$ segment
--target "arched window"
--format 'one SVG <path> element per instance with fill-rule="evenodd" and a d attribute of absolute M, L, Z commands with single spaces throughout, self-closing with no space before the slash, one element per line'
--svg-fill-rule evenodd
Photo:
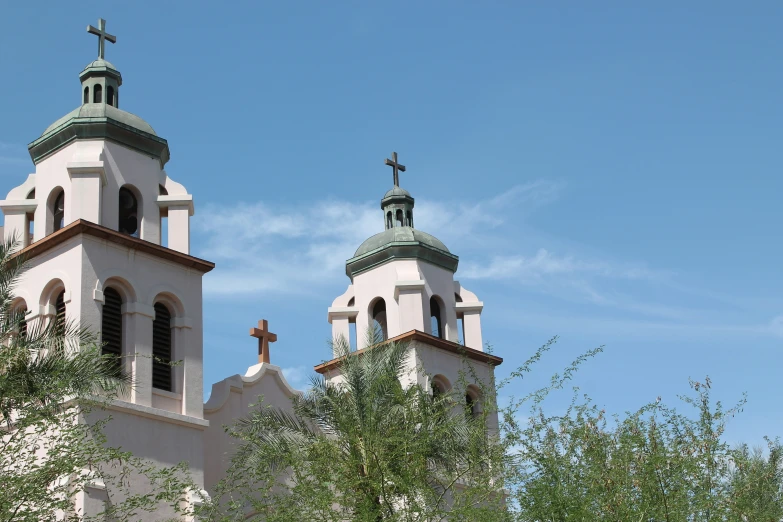
<path fill-rule="evenodd" d="M 390 210 L 388 213 L 387 211 L 386 222 L 386 228 L 389 229 L 393 228 L 393 222 L 392 213 Z"/>
<path fill-rule="evenodd" d="M 138 214 L 138 202 L 134 193 L 126 187 L 121 187 L 119 193 L 119 208 L 118 231 L 135 237 L 139 237 Z"/>
<path fill-rule="evenodd" d="M 102 86 L 98 84 L 94 86 L 93 91 L 93 103 L 101 103 L 102 101 Z"/>
<path fill-rule="evenodd" d="M 64 192 L 61 188 L 59 192 L 53 201 L 51 211 L 53 218 L 53 231 L 57 231 L 64 227 Z"/>
<path fill-rule="evenodd" d="M 385 301 L 380 297 L 374 304 L 372 308 L 371 315 L 372 319 L 371 323 L 373 326 L 374 331 L 379 331 L 381 336 L 384 341 L 388 339 L 387 317 Z"/>
<path fill-rule="evenodd" d="M 115 94 L 114 87 L 112 86 L 108 86 L 107 89 L 107 103 L 108 105 L 115 106 Z"/>
<path fill-rule="evenodd" d="M 153 387 L 168 391 L 172 391 L 172 368 L 171 364 L 172 357 L 171 324 L 171 314 L 168 308 L 162 303 L 154 304 L 155 318 L 153 322 L 153 344 L 152 348 L 153 356 L 153 372 L 152 383 Z"/>
<path fill-rule="evenodd" d="M 61 290 L 58 294 L 55 300 L 55 314 L 54 321 L 55 328 L 58 334 L 62 335 L 65 333 L 66 319 L 66 306 L 64 298 L 65 298 L 65 290 Z"/>
<path fill-rule="evenodd" d="M 409 209 L 406 213 L 406 226 L 413 227 L 412 211 L 410 210 Z"/>
<path fill-rule="evenodd" d="M 85 104 L 89 103 L 89 87 L 85 86 L 84 90 L 83 103 Z"/>
<path fill-rule="evenodd" d="M 432 335 L 443 339 L 443 330 L 441 308 L 438 298 L 436 296 L 432 296 L 430 300 L 431 322 L 431 331 Z"/>
<path fill-rule="evenodd" d="M 399 208 L 396 212 L 396 226 L 398 227 L 402 227 L 403 225 L 403 211 Z"/>
<path fill-rule="evenodd" d="M 102 312 L 101 335 L 103 344 L 102 349 L 102 354 L 111 354 L 115 356 L 119 367 L 120 359 L 122 352 L 122 298 L 116 290 L 112 288 L 106 288 L 104 291 L 104 302 Z"/>

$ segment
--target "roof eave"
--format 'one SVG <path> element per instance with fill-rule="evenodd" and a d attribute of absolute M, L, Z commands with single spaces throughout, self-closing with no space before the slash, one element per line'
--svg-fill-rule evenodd
<path fill-rule="evenodd" d="M 433 247 L 417 241 L 396 241 L 350 259 L 346 261 L 346 274 L 352 281 L 354 276 L 393 260 L 398 259 L 419 259 L 456 273 L 459 260 L 458 256 Z"/>
<path fill-rule="evenodd" d="M 169 261 L 191 268 L 203 273 L 207 273 L 215 267 L 214 263 L 141 239 L 133 237 L 88 221 L 79 219 L 73 222 L 58 231 L 53 233 L 13 254 L 11 258 L 21 257 L 28 261 L 52 249 L 70 239 L 81 234 L 88 235 L 130 248 Z"/>
<path fill-rule="evenodd" d="M 38 163 L 74 141 L 78 140 L 105 139 L 122 145 L 147 155 L 158 158 L 162 169 L 170 158 L 170 152 L 167 140 L 107 117 L 91 118 L 77 118 L 70 119 L 54 129 L 46 133 L 28 145 L 28 151 L 34 163 Z"/>
<path fill-rule="evenodd" d="M 471 348 L 416 330 L 412 330 L 390 339 L 378 345 L 373 346 L 372 349 L 376 349 L 389 343 L 396 342 L 405 342 L 418 341 L 438 349 L 461 355 L 469 359 L 488 364 L 494 366 L 498 366 L 504 362 L 502 358 L 482 351 Z M 314 371 L 320 374 L 324 374 L 338 367 L 345 358 L 345 356 L 324 362 L 314 367 Z M 348 355 L 348 357 L 363 353 L 360 349 Z"/>

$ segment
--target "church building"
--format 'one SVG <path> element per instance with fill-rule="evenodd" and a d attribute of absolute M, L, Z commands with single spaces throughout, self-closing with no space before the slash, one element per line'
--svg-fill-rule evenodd
<path fill-rule="evenodd" d="M 108 443 L 165 466 L 185 461 L 201 491 L 189 493 L 192 503 L 204 499 L 227 469 L 234 442 L 222 428 L 245 416 L 261 394 L 268 403 L 286 407 L 298 391 L 289 385 L 269 348 L 277 339 L 263 319 L 249 334 L 258 339 L 259 363 L 212 386 L 208 402 L 204 403 L 203 360 L 202 280 L 216 265 L 191 254 L 189 222 L 195 211 L 194 199 L 182 183 L 172 180 L 164 169 L 170 158 L 169 144 L 143 119 L 125 110 L 121 103 L 122 74 L 105 57 L 105 42 L 116 42 L 102 20 L 88 31 L 98 37 L 99 56 L 79 73 L 78 107 L 52 123 L 28 147 L 35 170 L 0 203 L 4 216 L 3 239 L 16 238 L 29 266 L 15 289 L 15 308 L 27 311 L 26 322 L 70 321 L 100 333 L 104 352 L 118 355 L 136 384 L 131 391 L 108 405 L 112 419 L 105 428 Z M 483 350 L 481 324 L 482 302 L 454 278 L 460 260 L 441 241 L 415 227 L 414 197 L 400 186 L 399 173 L 406 171 L 394 152 L 385 162 L 393 172 L 393 187 L 382 196 L 378 217 L 379 233 L 364 241 L 346 262 L 347 288 L 325 311 L 334 341 L 352 342 L 351 351 L 366 349 L 363 333 L 375 325 L 385 338 L 410 343 L 406 382 L 447 392 L 469 363 L 477 377 L 488 382 L 502 359 Z M 77 499 L 77 508 L 86 513 L 100 513 L 107 486 L 97 483 Z M 338 353 L 332 361 L 314 362 L 314 370 L 332 382 L 340 382 Z M 478 387 L 468 387 L 465 399 L 469 404 L 477 399 Z M 164 510 L 155 516 L 162 520 L 172 515 Z"/>

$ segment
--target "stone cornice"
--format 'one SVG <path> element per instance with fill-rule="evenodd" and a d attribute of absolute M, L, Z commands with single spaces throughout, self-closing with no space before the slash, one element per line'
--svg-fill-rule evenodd
<path fill-rule="evenodd" d="M 166 140 L 157 136 L 130 126 L 108 117 L 73 117 L 61 125 L 29 144 L 28 149 L 33 162 L 37 164 L 42 160 L 75 140 L 104 139 L 115 142 L 158 159 L 162 168 L 170 160 L 170 151 Z"/>
<path fill-rule="evenodd" d="M 383 246 L 360 256 L 349 259 L 346 263 L 346 274 L 352 280 L 357 275 L 394 259 L 419 259 L 454 272 L 457 270 L 459 258 L 451 253 L 431 247 L 418 241 L 405 242 L 397 241 Z"/>
<path fill-rule="evenodd" d="M 46 252 L 72 238 L 82 234 L 98 238 L 162 259 L 205 273 L 209 272 L 215 267 L 214 263 L 192 256 L 140 239 L 110 229 L 85 220 L 76 220 L 60 230 L 49 235 L 16 253 L 12 257 L 22 256 L 27 260 L 31 259 Z"/>
<path fill-rule="evenodd" d="M 393 338 L 370 349 L 377 349 L 388 343 L 395 342 L 408 342 L 417 341 L 432 347 L 455 354 L 466 357 L 466 358 L 494 366 L 498 366 L 504 362 L 502 358 L 494 355 L 433 336 L 417 330 L 413 330 Z M 324 374 L 338 367 L 343 358 L 336 358 L 315 366 L 314 369 L 317 373 Z M 350 353 L 349 357 L 362 353 L 364 351 L 361 350 Z"/>

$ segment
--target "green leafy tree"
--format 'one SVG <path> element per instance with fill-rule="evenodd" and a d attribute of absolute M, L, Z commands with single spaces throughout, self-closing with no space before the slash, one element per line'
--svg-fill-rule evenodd
<path fill-rule="evenodd" d="M 132 384 L 113 355 L 102 355 L 95 334 L 62 320 L 26 324 L 24 312 L 13 308 L 14 287 L 24 269 L 23 259 L 13 255 L 14 242 L 0 245 L 0 521 L 85 520 L 90 519 L 74 508 L 74 498 L 88 490 L 98 491 L 107 498 L 106 506 L 95 520 L 149 520 L 145 516 L 166 503 L 181 511 L 180 502 L 191 484 L 184 466 L 160 468 L 108 445 L 101 429 L 112 420 L 104 415 L 102 420 L 90 421 L 91 413 L 99 411 L 107 401 L 127 391 Z M 143 475 L 150 487 L 146 492 L 130 491 L 128 478 L 135 474 Z"/>
<path fill-rule="evenodd" d="M 525 522 L 544 521 L 754 521 L 777 522 L 783 521 L 781 447 L 777 441 L 768 441 L 768 453 L 748 450 L 745 445 L 733 450 L 723 438 L 727 420 L 740 411 L 745 401 L 727 410 L 710 398 L 711 383 L 708 378 L 704 383 L 692 382 L 693 395 L 680 397 L 695 414 L 685 415 L 657 400 L 631 413 L 609 417 L 587 398 L 577 402 L 576 396 L 566 414 L 548 417 L 539 403 L 535 405 L 525 426 L 517 428 L 514 436 L 519 442 L 521 458 L 511 480 L 517 519 Z"/>

